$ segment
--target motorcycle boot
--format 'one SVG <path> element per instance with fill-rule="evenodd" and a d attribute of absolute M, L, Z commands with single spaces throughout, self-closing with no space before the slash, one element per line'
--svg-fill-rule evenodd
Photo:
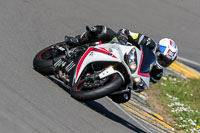
<path fill-rule="evenodd" d="M 83 35 L 78 35 L 74 37 L 66 36 L 65 37 L 65 44 L 69 46 L 76 47 L 77 46 L 81 46 L 82 45 L 91 42 L 88 40 L 87 33 L 88 32 L 81 34 Z"/>

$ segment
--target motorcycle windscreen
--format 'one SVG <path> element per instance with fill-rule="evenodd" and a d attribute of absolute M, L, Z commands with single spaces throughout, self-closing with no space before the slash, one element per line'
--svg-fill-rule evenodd
<path fill-rule="evenodd" d="M 149 73 L 152 68 L 156 62 L 156 58 L 154 53 L 147 47 L 145 46 L 141 46 L 143 53 L 143 59 L 140 70 L 140 73 Z"/>

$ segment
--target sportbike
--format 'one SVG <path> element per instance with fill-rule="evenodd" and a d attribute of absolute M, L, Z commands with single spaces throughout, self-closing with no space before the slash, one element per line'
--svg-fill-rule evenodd
<path fill-rule="evenodd" d="M 101 42 L 88 44 L 87 45 L 79 46 L 83 50 L 77 54 L 73 58 L 69 58 L 69 65 L 65 68 L 68 73 L 60 74 L 59 72 L 55 71 L 55 67 L 63 63 L 61 59 L 62 57 L 68 58 L 68 54 L 76 48 L 72 48 L 63 42 L 52 45 L 42 50 L 38 53 L 36 55 L 33 62 L 33 66 L 35 70 L 44 75 L 61 75 L 55 77 L 64 82 L 70 89 L 70 93 L 72 97 L 80 101 L 94 100 L 103 97 L 108 96 L 114 101 L 118 103 L 122 103 L 127 101 L 125 94 L 133 89 L 134 91 L 139 92 L 149 87 L 149 83 L 150 77 L 149 73 L 156 60 L 154 53 L 145 46 L 140 45 L 139 47 L 127 45 L 128 46 L 121 45 L 117 39 L 113 39 L 111 42 L 103 44 Z M 119 97 L 121 93 L 122 97 Z"/>

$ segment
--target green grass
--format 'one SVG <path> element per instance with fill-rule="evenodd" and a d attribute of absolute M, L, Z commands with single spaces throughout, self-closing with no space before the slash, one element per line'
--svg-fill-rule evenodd
<path fill-rule="evenodd" d="M 168 110 L 170 110 L 171 114 L 175 119 L 175 121 L 177 124 L 177 128 L 180 129 L 190 132 L 194 131 L 195 132 L 200 132 L 200 128 L 197 128 L 197 126 L 200 126 L 200 80 L 190 79 L 185 79 L 179 78 L 172 76 L 164 76 L 159 83 L 155 85 L 161 89 L 161 101 L 167 101 L 167 104 L 163 106 Z M 166 103 L 166 102 L 162 102 L 165 103 Z"/>

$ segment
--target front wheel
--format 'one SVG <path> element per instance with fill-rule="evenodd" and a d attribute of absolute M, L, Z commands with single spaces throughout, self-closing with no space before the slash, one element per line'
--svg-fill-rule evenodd
<path fill-rule="evenodd" d="M 76 99 L 80 101 L 86 101 L 95 100 L 101 98 L 110 94 L 113 92 L 118 90 L 121 86 L 123 82 L 123 81 L 120 75 L 118 74 L 114 74 L 108 77 L 109 78 L 104 85 L 96 88 L 89 89 L 89 90 L 84 87 L 84 84 L 88 84 L 86 82 L 88 81 L 84 80 L 84 79 L 76 83 L 71 89 L 71 96 Z"/>

